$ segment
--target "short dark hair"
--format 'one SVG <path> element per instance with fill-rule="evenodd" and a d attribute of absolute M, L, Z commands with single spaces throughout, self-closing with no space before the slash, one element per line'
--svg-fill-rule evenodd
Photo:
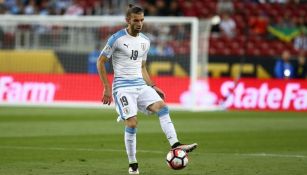
<path fill-rule="evenodd" d="M 126 13 L 126 17 L 129 17 L 133 12 L 135 14 L 144 13 L 144 9 L 141 7 L 136 5 L 130 4 L 128 5 L 128 9 Z"/>

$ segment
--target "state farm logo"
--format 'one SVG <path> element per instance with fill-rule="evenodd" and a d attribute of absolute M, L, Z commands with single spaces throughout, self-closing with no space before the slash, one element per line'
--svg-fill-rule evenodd
<path fill-rule="evenodd" d="M 261 109 L 288 109 L 292 107 L 297 110 L 307 110 L 307 90 L 301 87 L 300 83 L 288 83 L 283 87 L 279 87 L 269 88 L 268 83 L 262 83 L 259 87 L 253 86 L 255 87 L 246 87 L 245 82 L 240 82 L 237 84 L 232 81 L 227 81 L 222 84 L 221 89 L 221 95 L 226 98 L 224 103 L 225 107 L 230 107 L 232 106 L 236 108 L 247 109 L 252 109 L 256 108 Z"/>
<path fill-rule="evenodd" d="M 49 82 L 48 83 L 40 82 L 23 82 L 14 81 L 13 77 L 11 76 L 4 76 L 0 77 L 0 103 L 1 101 L 14 102 L 52 102 L 54 98 L 56 89 L 54 84 Z"/>

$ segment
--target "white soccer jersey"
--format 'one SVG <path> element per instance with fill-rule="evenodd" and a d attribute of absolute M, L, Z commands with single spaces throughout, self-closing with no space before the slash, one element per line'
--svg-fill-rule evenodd
<path fill-rule="evenodd" d="M 122 29 L 110 37 L 106 45 L 102 51 L 101 54 L 108 58 L 112 57 L 112 61 L 114 73 L 113 91 L 115 91 L 119 88 L 124 87 L 136 86 L 147 85 L 143 79 L 142 74 L 142 61 L 146 61 L 150 45 L 150 41 L 145 35 L 141 33 L 136 37 L 129 35 L 126 29 Z"/>
<path fill-rule="evenodd" d="M 105 47 L 100 53 L 110 59 L 112 55 L 112 60 L 115 77 L 132 78 L 138 78 L 142 77 L 141 69 L 142 61 L 147 59 L 147 54 L 149 50 L 150 45 L 150 41 L 145 35 L 141 33 L 136 37 L 129 35 L 126 29 L 122 29 L 110 37 Z"/>

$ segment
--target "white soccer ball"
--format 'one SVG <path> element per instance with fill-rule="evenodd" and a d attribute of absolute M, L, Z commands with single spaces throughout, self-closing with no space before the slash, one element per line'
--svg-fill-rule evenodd
<path fill-rule="evenodd" d="M 186 167 L 188 163 L 188 154 L 183 150 L 179 148 L 176 148 L 169 151 L 166 157 L 167 164 L 171 169 L 178 170 L 182 169 Z"/>

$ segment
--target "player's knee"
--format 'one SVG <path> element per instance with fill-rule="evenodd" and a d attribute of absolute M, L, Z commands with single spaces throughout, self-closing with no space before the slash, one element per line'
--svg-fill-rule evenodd
<path fill-rule="evenodd" d="M 137 122 L 130 122 L 126 123 L 126 126 L 130 128 L 137 128 Z"/>
<path fill-rule="evenodd" d="M 167 108 L 168 110 L 168 108 L 164 102 L 161 103 L 160 102 L 157 108 L 157 112 L 158 112 L 163 109 Z"/>
<path fill-rule="evenodd" d="M 137 119 L 136 117 L 132 117 L 126 120 L 125 121 L 126 126 L 130 128 L 137 128 L 137 122 L 138 124 Z"/>
<path fill-rule="evenodd" d="M 166 104 L 162 101 L 158 101 L 160 102 L 157 102 L 149 106 L 149 110 L 155 113 L 159 112 L 162 108 L 166 107 Z"/>

